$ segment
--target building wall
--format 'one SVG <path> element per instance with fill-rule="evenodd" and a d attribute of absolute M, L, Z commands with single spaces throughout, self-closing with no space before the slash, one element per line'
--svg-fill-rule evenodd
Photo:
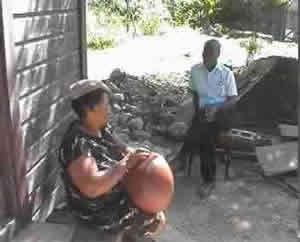
<path fill-rule="evenodd" d="M 69 85 L 84 76 L 82 65 L 81 33 L 82 1 L 78 0 L 21 0 L 12 5 L 13 25 L 16 61 L 16 78 L 19 89 L 19 102 L 22 139 L 25 152 L 27 194 L 29 201 L 29 211 L 34 220 L 43 220 L 50 212 L 55 202 L 55 197 L 60 189 L 57 181 L 58 171 L 57 151 L 63 132 L 72 118 L 72 115 L 67 97 Z"/>

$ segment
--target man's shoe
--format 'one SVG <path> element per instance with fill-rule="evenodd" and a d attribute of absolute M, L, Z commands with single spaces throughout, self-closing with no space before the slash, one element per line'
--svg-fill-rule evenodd
<path fill-rule="evenodd" d="M 200 185 L 198 189 L 198 194 L 201 199 L 205 199 L 209 197 L 214 189 L 215 189 L 215 182 L 211 182 L 213 183 L 205 183 Z"/>

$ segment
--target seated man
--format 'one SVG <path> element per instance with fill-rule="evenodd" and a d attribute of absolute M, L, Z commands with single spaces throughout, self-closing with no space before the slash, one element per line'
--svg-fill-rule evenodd
<path fill-rule="evenodd" d="M 165 223 L 165 218 L 163 212 L 153 215 L 148 215 L 143 213 L 131 204 L 126 192 L 122 185 L 122 180 L 129 169 L 136 165 L 139 162 L 146 162 L 156 157 L 155 154 L 143 153 L 138 155 L 132 148 L 127 147 L 123 144 L 112 134 L 112 130 L 109 124 L 110 104 L 110 90 L 102 81 L 81 80 L 71 86 L 72 108 L 79 118 L 70 125 L 64 137 L 59 153 L 59 159 L 63 169 L 62 174 L 68 198 L 69 205 L 73 213 L 79 218 L 87 223 L 109 231 L 124 231 L 127 229 L 134 229 L 135 234 L 151 235 L 159 231 Z"/>
<path fill-rule="evenodd" d="M 221 47 L 220 43 L 216 39 L 211 39 L 205 43 L 203 53 L 203 62 L 192 67 L 191 72 L 191 80 L 190 82 L 193 95 L 193 100 L 195 112 L 191 126 L 187 134 L 182 148 L 174 163 L 173 168 L 178 171 L 185 168 L 185 155 L 189 152 L 193 152 L 197 151 L 200 155 L 201 163 L 201 175 L 204 183 L 200 185 L 199 194 L 203 198 L 209 195 L 215 185 L 216 179 L 216 162 L 215 151 L 217 138 L 221 132 L 227 131 L 231 128 L 234 114 L 234 107 L 237 100 L 237 89 L 234 76 L 230 69 L 218 62 L 218 59 L 220 55 Z"/>

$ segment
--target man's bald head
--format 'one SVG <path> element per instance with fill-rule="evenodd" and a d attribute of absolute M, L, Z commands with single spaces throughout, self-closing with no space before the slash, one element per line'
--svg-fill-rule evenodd
<path fill-rule="evenodd" d="M 219 59 L 221 49 L 221 45 L 219 41 L 215 39 L 212 39 L 205 42 L 203 52 L 203 62 L 208 69 L 211 70 L 217 63 L 218 57 Z"/>
<path fill-rule="evenodd" d="M 219 41 L 215 39 L 211 39 L 207 41 L 206 40 L 204 47 L 205 48 L 210 48 L 215 50 L 219 52 L 220 54 L 221 46 L 221 45 Z"/>

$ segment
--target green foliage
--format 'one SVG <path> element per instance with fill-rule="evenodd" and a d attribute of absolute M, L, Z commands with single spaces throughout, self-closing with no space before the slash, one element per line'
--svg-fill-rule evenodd
<path fill-rule="evenodd" d="M 140 28 L 141 30 L 144 35 L 152 35 L 156 34 L 159 30 L 160 26 L 160 20 L 158 16 L 151 16 L 153 17 L 143 19 L 140 24 Z"/>
<path fill-rule="evenodd" d="M 250 65 L 249 64 L 253 59 L 256 53 L 262 48 L 257 41 L 257 37 L 255 33 L 254 33 L 252 37 L 248 40 L 241 42 L 240 45 L 241 47 L 246 49 L 247 53 L 248 53 L 246 62 L 246 66 Z"/>
<path fill-rule="evenodd" d="M 87 44 L 88 48 L 92 49 L 96 49 L 103 50 L 103 49 L 112 48 L 116 46 L 116 44 L 115 40 L 111 39 L 107 39 L 99 37 L 98 37 L 95 35 L 90 34 L 89 36 L 88 34 L 88 39 Z"/>
<path fill-rule="evenodd" d="M 240 43 L 240 45 L 241 47 L 246 49 L 248 53 L 248 56 L 254 56 L 261 48 L 261 47 L 257 41 L 257 38 L 255 34 L 251 37 L 251 38 L 247 40 Z"/>
<path fill-rule="evenodd" d="M 235 22 L 243 20 L 248 20 L 252 17 L 249 14 L 248 8 L 248 4 L 245 4 L 243 0 L 221 0 L 220 3 L 220 8 L 218 18 L 218 22 L 224 23 L 229 22 Z"/>
<path fill-rule="evenodd" d="M 287 6 L 291 3 L 291 0 L 264 0 L 262 1 L 263 7 L 268 7 L 273 8 Z"/>
<path fill-rule="evenodd" d="M 220 25 L 219 30 L 218 31 L 224 35 L 228 34 L 230 32 L 230 28 L 226 27 L 227 26 Z"/>
<path fill-rule="evenodd" d="M 179 26 L 187 24 L 193 28 L 197 28 L 202 27 L 207 24 L 215 22 L 216 17 L 218 12 L 218 0 L 191 0 L 175 1 L 169 0 L 168 5 L 169 10 L 175 25 Z"/>
<path fill-rule="evenodd" d="M 120 12 L 122 12 L 125 7 L 126 9 L 126 1 L 124 0 L 89 0 L 88 4 L 90 9 L 94 9 L 92 10 L 97 11 L 99 10 L 104 12 L 108 14 L 120 14 Z"/>
<path fill-rule="evenodd" d="M 141 0 L 90 0 L 89 3 L 89 7 L 94 10 L 93 11 L 97 13 L 102 12 L 109 16 L 115 16 L 120 17 L 121 21 L 126 25 L 127 29 L 128 32 L 129 30 L 130 25 L 134 27 L 134 29 L 137 23 L 140 19 L 141 19 L 143 7 Z"/>
<path fill-rule="evenodd" d="M 97 25 L 100 26 L 123 26 L 123 23 L 121 19 L 118 15 L 112 14 L 108 14 L 107 11 L 104 11 L 100 9 L 91 9 L 91 14 L 96 17 Z"/>
<path fill-rule="evenodd" d="M 246 2 L 246 4 L 244 0 L 220 0 L 220 11 L 218 17 L 218 21 L 223 23 L 226 22 L 250 22 L 254 20 L 257 16 L 263 14 L 267 10 L 271 8 L 275 8 L 288 7 L 292 0 L 251 0 Z"/>

